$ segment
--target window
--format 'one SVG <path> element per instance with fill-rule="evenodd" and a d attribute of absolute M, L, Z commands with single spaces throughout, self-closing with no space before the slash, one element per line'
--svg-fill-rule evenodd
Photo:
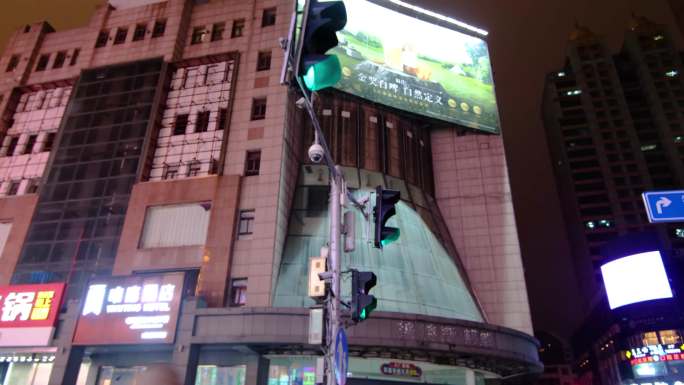
<path fill-rule="evenodd" d="M 66 51 L 58 51 L 56 55 L 54 63 L 52 68 L 55 69 L 63 67 L 64 63 L 66 59 Z"/>
<path fill-rule="evenodd" d="M 197 202 L 187 204 L 165 205 L 148 207 L 145 216 L 140 247 L 145 248 L 172 247 L 201 245 L 205 244 L 211 209 L 211 204 L 207 202 Z"/>
<path fill-rule="evenodd" d="M 55 135 L 57 134 L 53 133 L 48 133 L 46 136 L 45 143 L 43 149 L 43 151 L 51 151 L 54 143 Z"/>
<path fill-rule="evenodd" d="M 115 35 L 114 44 L 123 44 L 126 40 L 128 28 L 118 28 Z"/>
<path fill-rule="evenodd" d="M 103 30 L 99 32 L 96 42 L 95 48 L 100 48 L 106 46 L 107 42 L 109 38 L 109 31 L 107 30 Z"/>
<path fill-rule="evenodd" d="M 80 49 L 75 49 L 71 57 L 70 64 L 70 66 L 72 66 L 76 64 L 80 53 Z"/>
<path fill-rule="evenodd" d="M 219 112 L 218 123 L 216 129 L 217 130 L 224 130 L 226 126 L 227 120 L 227 109 L 223 108 L 220 108 L 218 114 Z"/>
<path fill-rule="evenodd" d="M 269 70 L 271 65 L 271 51 L 263 51 L 258 53 L 257 63 L 257 67 L 256 70 L 258 71 L 262 71 Z"/>
<path fill-rule="evenodd" d="M 243 306 L 246 304 L 247 284 L 247 278 L 241 278 L 239 279 L 233 279 L 231 283 L 231 293 L 230 306 Z"/>
<path fill-rule="evenodd" d="M 162 178 L 165 179 L 173 179 L 177 178 L 179 170 L 179 165 L 177 164 L 169 164 L 165 165 L 163 174 Z"/>
<path fill-rule="evenodd" d="M 154 25 L 152 33 L 152 38 L 155 38 L 163 36 L 165 32 L 166 22 L 166 20 L 157 20 Z"/>
<path fill-rule="evenodd" d="M 191 40 L 191 44 L 198 44 L 202 42 L 206 33 L 204 25 L 200 27 L 194 27 L 192 33 Z"/>
<path fill-rule="evenodd" d="M 235 38 L 243 36 L 244 26 L 245 28 L 245 19 L 236 19 L 238 20 L 234 20 L 231 33 L 231 38 Z"/>
<path fill-rule="evenodd" d="M 195 132 L 204 132 L 208 131 L 208 128 L 210 116 L 210 112 L 208 111 L 202 111 L 197 113 Z"/>
<path fill-rule="evenodd" d="M 175 135 L 181 135 L 185 134 L 187 128 L 188 122 L 188 114 L 182 114 L 176 116 L 173 133 Z"/>
<path fill-rule="evenodd" d="M 239 214 L 238 233 L 238 239 L 242 239 L 253 233 L 254 222 L 255 214 L 255 209 L 250 209 L 248 210 L 241 210 Z"/>
<path fill-rule="evenodd" d="M 145 24 L 137 24 L 135 28 L 134 33 L 132 40 L 133 41 L 139 41 L 144 40 L 146 32 L 147 25 Z"/>
<path fill-rule="evenodd" d="M 265 119 L 266 113 L 266 106 L 267 98 L 257 98 L 253 99 L 251 112 L 251 120 L 261 120 Z"/>
<path fill-rule="evenodd" d="M 20 185 L 21 180 L 12 180 L 11 182 L 10 180 L 9 188 L 7 194 L 8 195 L 10 196 L 17 195 Z"/>
<path fill-rule="evenodd" d="M 220 22 L 222 23 L 217 23 L 213 24 L 211 37 L 211 41 L 215 41 L 222 40 L 225 29 L 225 22 Z"/>
<path fill-rule="evenodd" d="M 201 163 L 197 160 L 193 160 L 188 163 L 187 170 L 187 176 L 190 177 L 198 176 L 200 174 L 201 168 Z"/>
<path fill-rule="evenodd" d="M 44 71 L 47 67 L 49 60 L 50 55 L 48 54 L 44 54 L 39 57 L 35 71 Z"/>
<path fill-rule="evenodd" d="M 245 168 L 245 176 L 259 175 L 260 166 L 260 162 L 261 150 L 256 150 L 254 151 L 247 151 L 246 157 Z"/>
<path fill-rule="evenodd" d="M 38 179 L 32 179 L 28 181 L 28 182 L 25 193 L 28 194 L 32 194 L 37 192 L 39 183 Z"/>
<path fill-rule="evenodd" d="M 14 153 L 18 144 L 19 138 L 19 137 L 14 136 L 16 137 L 11 137 L 8 148 L 6 154 L 6 156 L 10 156 L 14 155 Z"/>
<path fill-rule="evenodd" d="M 272 8 L 267 8 L 263 10 L 262 19 L 262 27 L 265 27 L 275 25 L 276 19 L 276 8 L 274 7 Z"/>
<path fill-rule="evenodd" d="M 6 72 L 10 72 L 14 70 L 18 66 L 20 57 L 19 55 L 12 55 L 9 60 L 8 65 L 6 69 Z"/>
<path fill-rule="evenodd" d="M 23 32 L 25 33 L 29 33 L 31 29 L 31 26 L 29 25 L 25 25 Z"/>
<path fill-rule="evenodd" d="M 31 154 L 33 151 L 35 144 L 37 140 L 37 135 L 30 135 L 25 146 L 25 149 L 24 154 Z"/>
<path fill-rule="evenodd" d="M 12 225 L 12 223 L 0 223 L 0 255 L 4 249 L 5 245 L 11 229 Z"/>

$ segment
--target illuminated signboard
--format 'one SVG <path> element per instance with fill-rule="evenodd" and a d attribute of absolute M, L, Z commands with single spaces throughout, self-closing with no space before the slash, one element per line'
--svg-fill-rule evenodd
<path fill-rule="evenodd" d="M 652 381 L 637 383 L 631 383 L 628 385 L 684 385 L 684 381 L 678 380 L 674 380 L 676 381 Z"/>
<path fill-rule="evenodd" d="M 342 79 L 334 86 L 340 90 L 391 107 L 493 133 L 498 133 L 500 125 L 488 48 L 483 39 L 487 32 L 449 18 L 395 0 L 383 2 L 384 6 L 365 0 L 344 0 L 347 12 L 347 25 L 338 34 L 339 45 L 329 52 L 336 54 L 340 60 L 342 68 Z"/>
<path fill-rule="evenodd" d="M 74 337 L 74 344 L 88 345 L 133 344 L 142 342 L 151 343 L 172 343 L 174 339 L 181 298 L 184 277 L 182 273 L 172 273 L 163 275 L 147 276 L 114 277 L 90 282 L 82 306 Z"/>
<path fill-rule="evenodd" d="M 411 363 L 397 362 L 390 362 L 382 365 L 381 370 L 382 374 L 392 376 L 414 378 L 420 378 L 422 375 L 422 369 L 419 367 Z"/>
<path fill-rule="evenodd" d="M 632 255 L 611 261 L 601 266 L 601 270 L 610 308 L 614 309 L 629 304 L 658 299 L 669 298 L 673 296 L 660 252 L 656 250 Z"/>
<path fill-rule="evenodd" d="M 656 345 L 652 345 L 631 349 L 625 352 L 625 357 L 630 360 L 630 364 L 634 366 L 646 363 L 655 362 L 684 360 L 684 345 L 668 344 L 667 345 L 660 344 Z"/>
<path fill-rule="evenodd" d="M 59 312 L 65 285 L 61 282 L 51 284 L 41 284 L 17 285 L 0 287 L 0 346 L 45 346 L 49 344 Z"/>

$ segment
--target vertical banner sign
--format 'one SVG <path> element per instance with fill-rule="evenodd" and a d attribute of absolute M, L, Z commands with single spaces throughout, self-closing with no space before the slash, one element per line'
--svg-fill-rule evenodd
<path fill-rule="evenodd" d="M 149 343 L 173 343 L 179 314 L 184 276 L 181 272 L 149 276 L 110 277 L 91 281 L 88 286 L 75 332 L 73 343 L 77 345 L 107 345 Z"/>
<path fill-rule="evenodd" d="M 50 341 L 59 312 L 65 286 L 64 282 L 63 283 L 37 284 L 8 286 L 0 287 L 0 346 L 47 346 Z"/>

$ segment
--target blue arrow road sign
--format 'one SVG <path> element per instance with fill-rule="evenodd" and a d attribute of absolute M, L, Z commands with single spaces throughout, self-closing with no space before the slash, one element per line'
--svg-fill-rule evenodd
<path fill-rule="evenodd" d="M 671 222 L 684 222 L 684 190 L 672 190 L 670 191 L 660 191 L 644 192 L 642 195 L 650 223 Z"/>

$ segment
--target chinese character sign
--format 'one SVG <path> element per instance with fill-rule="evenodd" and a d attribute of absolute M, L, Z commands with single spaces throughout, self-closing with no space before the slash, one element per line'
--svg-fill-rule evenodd
<path fill-rule="evenodd" d="M 142 342 L 155 343 L 173 343 L 181 298 L 184 275 L 181 272 L 161 275 L 147 276 L 115 277 L 91 282 L 87 288 L 74 338 L 74 344 L 88 345 L 132 344 Z M 107 329 L 109 333 L 100 333 Z"/>
<path fill-rule="evenodd" d="M 59 313 L 63 293 L 65 287 L 64 283 L 55 283 L 53 284 L 43 284 L 17 285 L 0 287 L 0 328 L 33 327 L 53 327 Z"/>

